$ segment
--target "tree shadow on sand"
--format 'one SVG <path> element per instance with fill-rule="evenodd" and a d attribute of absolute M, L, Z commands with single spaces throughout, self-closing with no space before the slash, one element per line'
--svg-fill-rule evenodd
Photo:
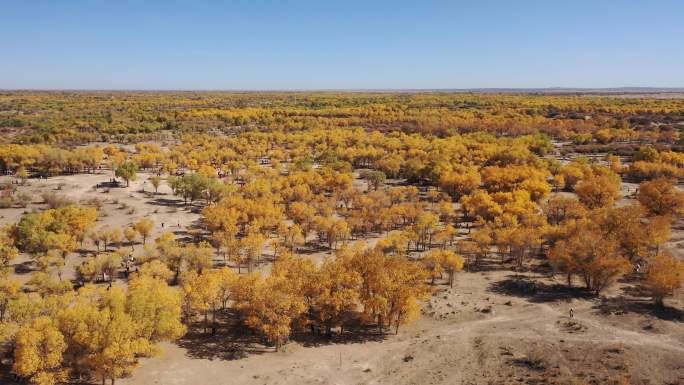
<path fill-rule="evenodd" d="M 200 321 L 190 326 L 188 332 L 176 343 L 186 350 L 186 354 L 191 358 L 215 360 L 236 360 L 248 357 L 250 355 L 274 352 L 275 348 L 262 337 L 241 323 L 236 312 L 228 309 L 218 316 L 216 332 L 212 334 L 210 329 L 204 330 L 204 323 Z M 320 328 L 303 329 L 293 334 L 290 340 L 301 344 L 306 347 L 313 347 L 334 344 L 340 344 L 361 343 L 385 340 L 386 334 L 378 332 L 377 325 L 364 325 L 356 319 L 347 323 L 344 332 L 334 332 L 327 334 Z"/>
<path fill-rule="evenodd" d="M 192 358 L 206 359 L 233 360 L 244 358 L 251 354 L 259 354 L 273 350 L 264 345 L 261 337 L 252 332 L 249 328 L 245 327 L 238 322 L 237 316 L 234 312 L 227 310 L 217 318 L 218 323 L 216 333 L 206 332 L 203 328 L 203 322 L 199 322 L 190 326 L 188 332 L 178 342 L 179 346 L 186 349 L 188 356 Z"/>
<path fill-rule="evenodd" d="M 146 203 L 150 205 L 169 207 L 175 207 L 179 208 L 184 206 L 183 200 L 177 199 L 172 199 L 157 197 L 157 198 L 147 201 Z"/>
<path fill-rule="evenodd" d="M 619 282 L 624 285 L 621 289 L 622 294 L 618 296 L 608 298 L 602 297 L 600 302 L 592 308 L 599 313 L 604 315 L 608 315 L 612 314 L 619 315 L 631 313 L 651 316 L 662 320 L 684 322 L 684 310 L 667 306 L 659 306 L 654 303 L 651 292 L 643 284 L 642 277 L 637 274 L 630 274 L 620 279 Z"/>
<path fill-rule="evenodd" d="M 584 288 L 576 287 L 570 287 L 560 284 L 553 284 L 551 285 L 539 282 L 528 276 L 514 274 L 508 276 L 506 279 L 492 283 L 487 290 L 502 295 L 524 298 L 533 303 L 541 303 L 561 301 L 567 301 L 578 298 L 590 298 L 594 297 L 592 293 Z"/>
<path fill-rule="evenodd" d="M 579 298 L 588 299 L 599 298 L 583 287 L 569 287 L 563 284 L 547 284 L 535 281 L 533 277 L 512 274 L 503 280 L 492 283 L 489 287 L 489 291 L 503 295 L 524 298 L 533 303 L 542 303 L 560 301 L 566 301 Z M 628 286 L 623 289 L 624 294 L 616 297 L 600 297 L 601 301 L 591 308 L 603 315 L 620 315 L 628 313 L 632 313 L 652 316 L 662 320 L 676 321 L 680 322 L 684 321 L 684 310 L 666 306 L 660 307 L 653 303 L 647 291 L 642 286 Z"/>
<path fill-rule="evenodd" d="M 648 315 L 662 320 L 671 321 L 684 322 L 684 310 L 672 307 L 666 306 L 661 307 L 655 304 L 652 300 L 645 298 L 632 298 L 624 296 L 609 298 L 603 298 L 600 303 L 592 307 L 596 311 L 600 314 L 605 315 L 621 315 L 631 313 L 635 314 Z"/>
<path fill-rule="evenodd" d="M 30 261 L 25 261 L 18 263 L 12 265 L 14 272 L 18 275 L 23 275 L 38 271 L 38 269 L 35 265 L 34 261 L 32 260 L 28 260 Z"/>
<path fill-rule="evenodd" d="M 470 262 L 465 265 L 464 270 L 472 273 L 485 272 L 510 271 L 510 267 L 504 264 L 499 261 L 493 261 L 490 259 L 480 259 L 476 261 L 476 257 L 470 257 L 469 260 Z"/>
<path fill-rule="evenodd" d="M 377 325 L 370 325 L 362 324 L 357 318 L 347 322 L 343 331 L 333 331 L 329 334 L 325 333 L 322 329 L 312 327 L 311 331 L 295 333 L 291 339 L 301 344 L 306 347 L 313 347 L 336 344 L 351 344 L 383 341 L 387 334 L 379 332 Z"/>
<path fill-rule="evenodd" d="M 297 253 L 303 255 L 310 255 L 323 252 L 331 251 L 332 249 L 324 245 L 317 243 L 313 242 L 309 242 L 304 246 L 300 247 L 297 249 Z"/>

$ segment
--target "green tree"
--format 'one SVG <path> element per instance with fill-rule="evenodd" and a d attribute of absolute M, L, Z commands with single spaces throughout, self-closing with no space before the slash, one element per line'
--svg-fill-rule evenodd
<path fill-rule="evenodd" d="M 126 186 L 128 187 L 130 181 L 135 181 L 137 177 L 138 167 L 137 163 L 130 161 L 128 161 L 121 164 L 116 168 L 115 173 L 115 177 L 120 177 L 126 181 Z"/>
<path fill-rule="evenodd" d="M 157 176 L 153 176 L 149 178 L 149 179 L 156 193 L 158 192 L 158 188 L 160 187 L 161 183 L 161 177 Z"/>

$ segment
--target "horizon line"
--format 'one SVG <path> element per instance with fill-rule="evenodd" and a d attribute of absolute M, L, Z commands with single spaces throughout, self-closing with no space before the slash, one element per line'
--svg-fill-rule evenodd
<path fill-rule="evenodd" d="M 641 92 L 654 93 L 679 93 L 684 92 L 684 87 L 623 86 L 616 87 L 484 87 L 462 88 L 275 88 L 271 89 L 225 88 L 218 88 L 214 89 L 208 88 L 170 88 L 166 89 L 146 88 L 26 88 L 0 88 L 0 92 L 229 92 L 246 93 L 251 92 L 255 93 L 302 92 L 339 92 L 343 93 L 374 92 L 402 92 L 409 93 L 413 92 L 436 93 L 444 92 L 465 93 L 499 93 L 522 92 L 552 92 L 561 93 L 565 92 L 576 93 L 588 92 L 601 93 L 637 93 Z"/>

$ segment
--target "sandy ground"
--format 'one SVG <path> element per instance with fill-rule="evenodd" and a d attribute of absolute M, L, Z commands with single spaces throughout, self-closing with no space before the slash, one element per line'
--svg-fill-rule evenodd
<path fill-rule="evenodd" d="M 165 223 L 165 231 L 177 230 L 179 223 L 182 230 L 199 218 L 199 214 L 190 212 L 184 206 L 182 200 L 172 195 L 169 187 L 163 182 L 156 195 L 148 179 L 152 174 L 140 173 L 136 181 L 131 181 L 128 188 L 124 184 L 117 188 L 96 188 L 97 184 L 107 182 L 111 179 L 111 174 L 107 172 L 100 173 L 71 175 L 55 177 L 44 180 L 30 178 L 26 186 L 17 186 L 17 192 L 27 191 L 34 197 L 33 202 L 26 208 L 0 209 L 0 225 L 15 223 L 21 216 L 23 212 L 29 212 L 33 209 L 44 209 L 45 205 L 40 203 L 40 195 L 44 192 L 52 192 L 66 197 L 78 203 L 85 204 L 90 198 L 98 198 L 105 203 L 101 210 L 102 214 L 97 223 L 97 227 L 116 226 L 125 226 L 131 224 L 144 217 L 148 218 L 155 222 L 154 235 L 162 231 L 161 223 Z M 10 181 L 11 177 L 1 176 L 0 183 Z"/>

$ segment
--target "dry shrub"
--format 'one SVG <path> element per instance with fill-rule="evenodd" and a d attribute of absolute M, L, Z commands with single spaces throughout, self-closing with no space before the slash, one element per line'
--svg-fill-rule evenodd
<path fill-rule="evenodd" d="M 29 203 L 31 203 L 33 199 L 32 195 L 26 192 L 22 192 L 18 194 L 16 198 L 16 202 L 19 206 L 19 207 L 23 208 L 27 207 Z"/>
<path fill-rule="evenodd" d="M 560 375 L 557 383 L 560 385 L 589 385 L 587 381 L 574 375 L 567 367 L 563 367 L 560 371 Z"/>
<path fill-rule="evenodd" d="M 607 385 L 631 385 L 632 383 L 628 375 L 620 374 L 622 375 L 617 375 L 610 378 L 606 384 Z"/>
<path fill-rule="evenodd" d="M 14 204 L 14 201 L 12 197 L 10 196 L 3 196 L 5 197 L 0 197 L 0 209 L 9 208 Z"/>
<path fill-rule="evenodd" d="M 104 201 L 101 199 L 97 197 L 92 197 L 88 199 L 85 202 L 86 205 L 92 206 L 98 209 L 99 211 L 104 205 Z"/>
<path fill-rule="evenodd" d="M 53 192 L 45 192 L 41 194 L 41 199 L 42 197 L 44 203 L 49 207 L 47 208 L 54 209 L 64 207 L 75 203 L 70 199 L 63 195 L 58 194 Z"/>
<path fill-rule="evenodd" d="M 513 360 L 513 363 L 519 366 L 527 367 L 532 370 L 541 371 L 545 371 L 549 365 L 546 359 L 546 355 L 541 350 L 537 349 L 532 349 L 525 356 Z"/>

